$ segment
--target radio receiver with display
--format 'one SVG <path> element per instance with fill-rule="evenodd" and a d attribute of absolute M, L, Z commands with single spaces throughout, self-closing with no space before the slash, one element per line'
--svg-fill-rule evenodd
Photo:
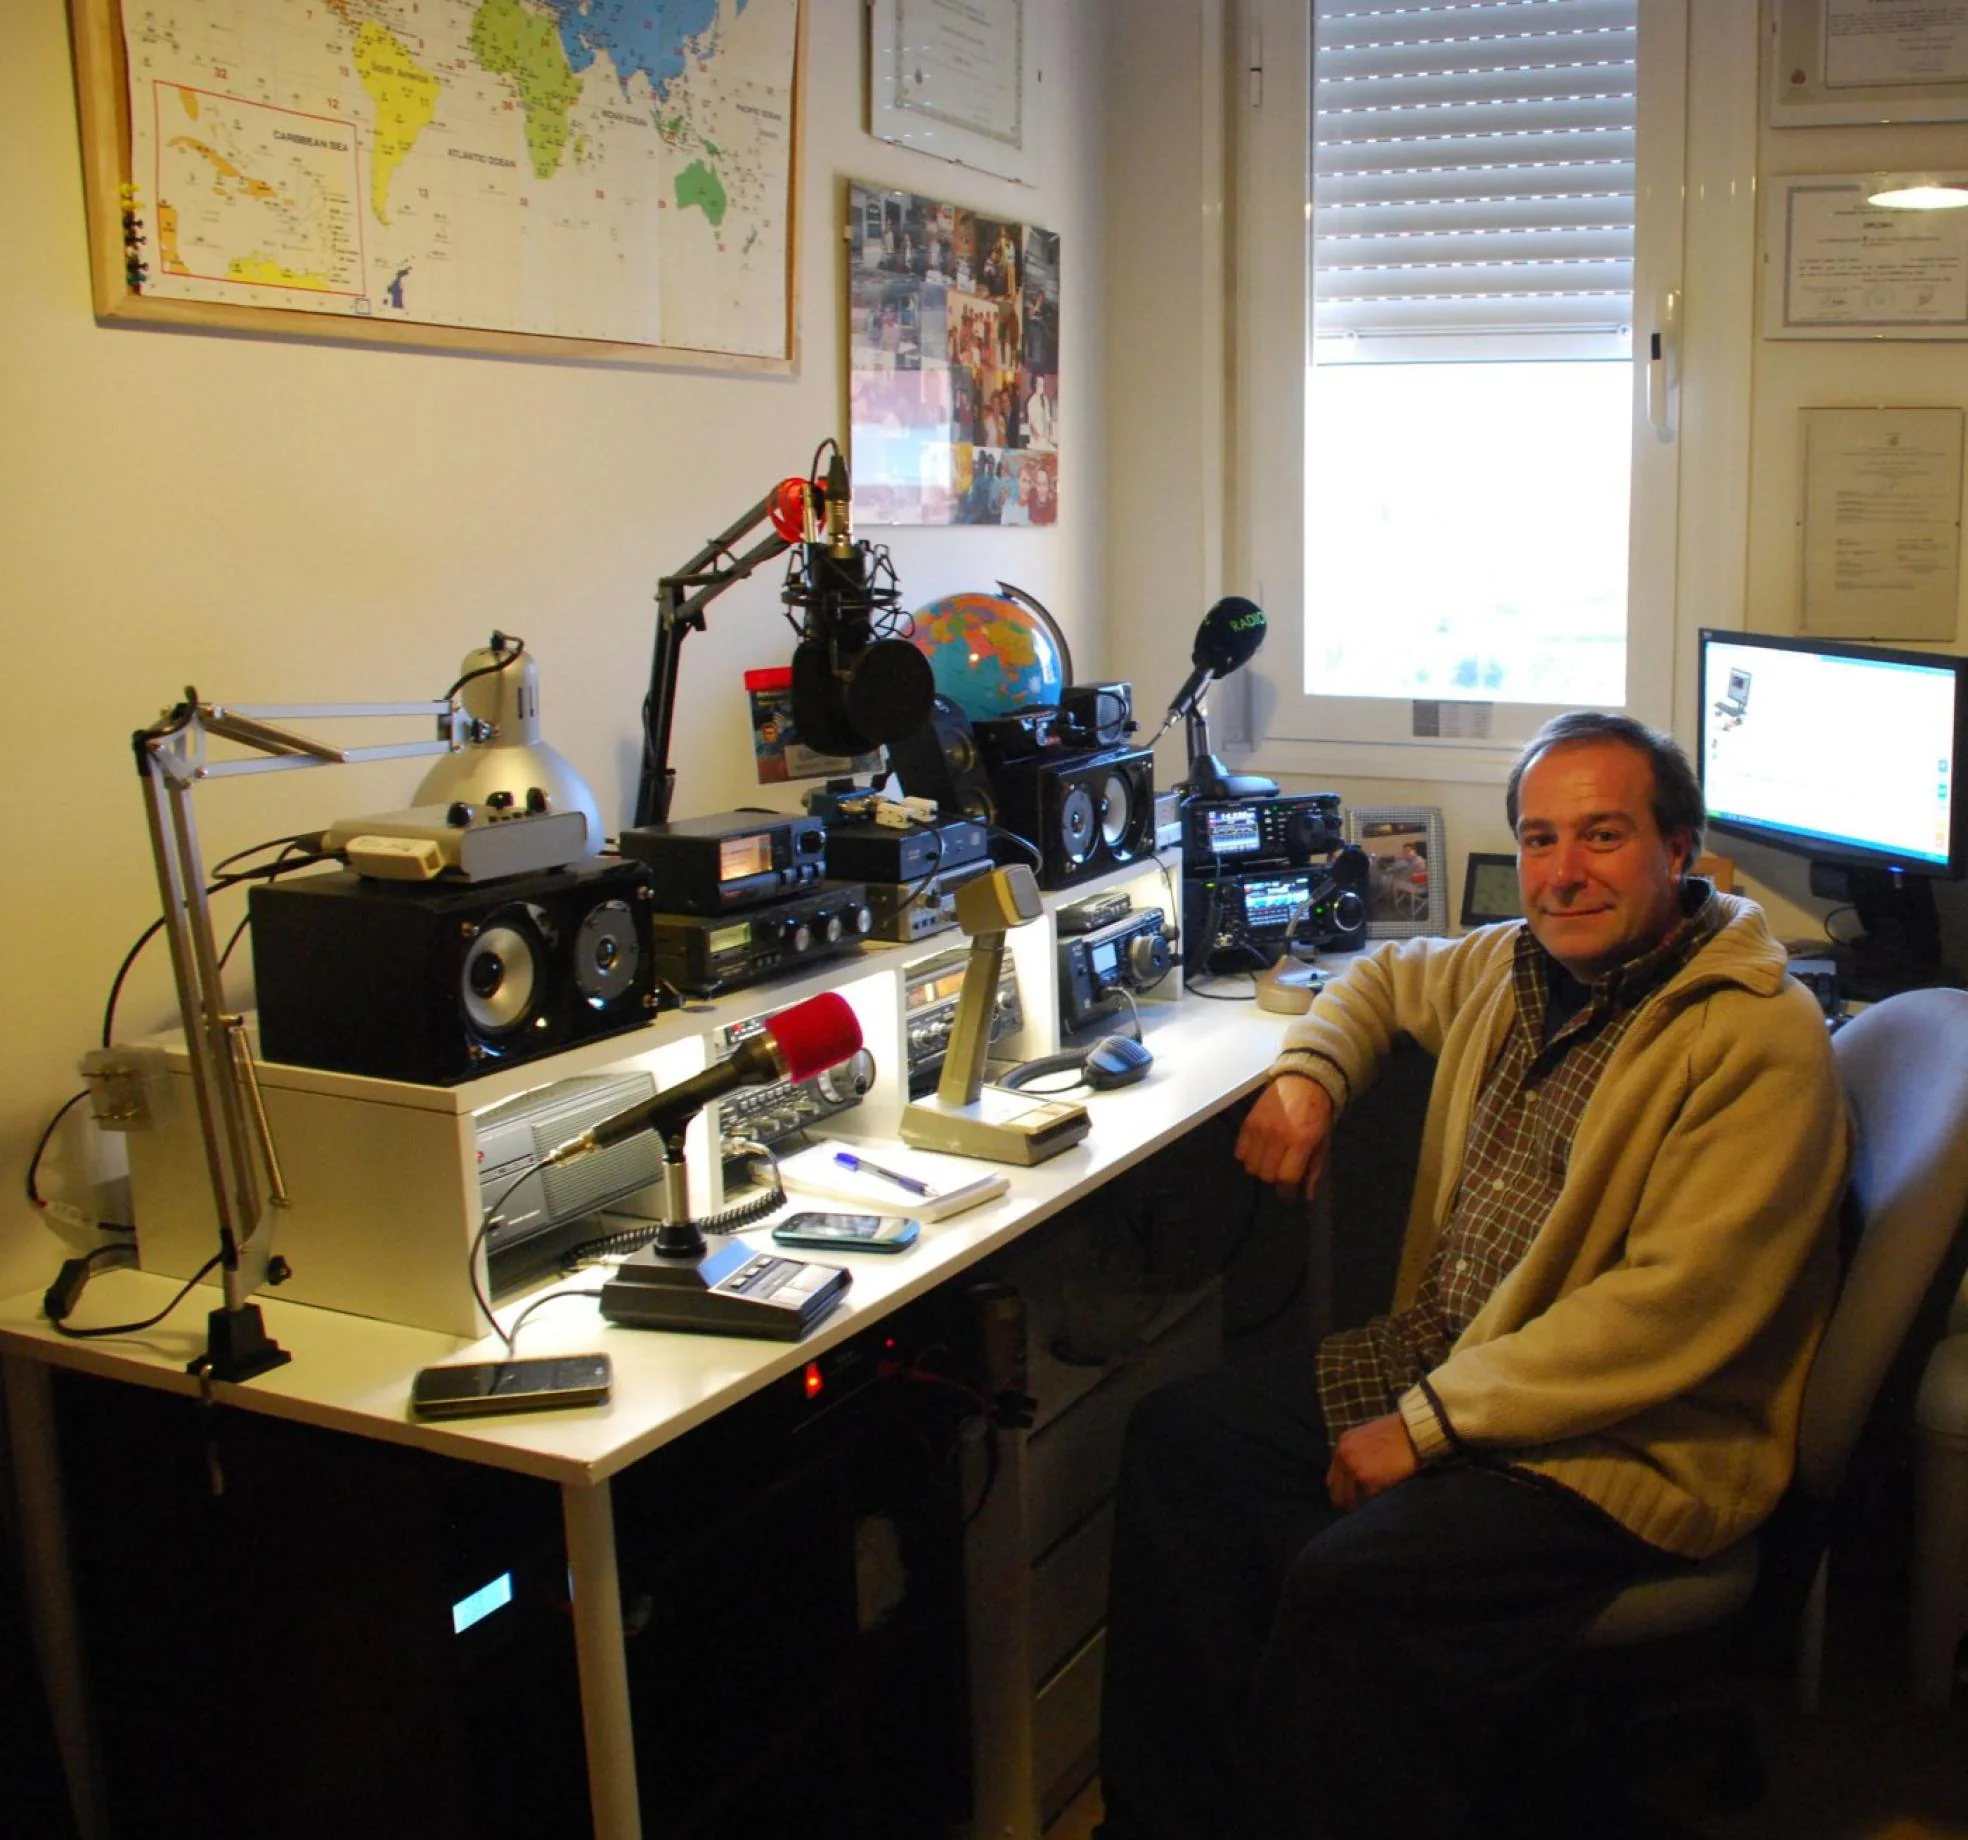
<path fill-rule="evenodd" d="M 1063 938 L 1057 948 L 1062 1030 L 1069 1033 L 1109 1016 L 1121 994 L 1146 994 L 1166 977 L 1173 961 L 1162 908 L 1135 909 L 1095 930 Z"/>
<path fill-rule="evenodd" d="M 794 968 L 856 949 L 870 933 L 872 921 L 865 886 L 854 882 L 825 882 L 813 891 L 720 917 L 662 912 L 651 917 L 652 942 L 659 976 L 681 991 L 702 997 L 749 985 Z"/>
<path fill-rule="evenodd" d="M 1329 862 L 1300 868 L 1257 869 L 1211 877 L 1190 875 L 1184 879 L 1184 964 L 1188 976 L 1267 969 L 1293 945 L 1310 945 L 1322 950 L 1353 951 L 1365 942 L 1370 865 L 1364 851 L 1350 846 L 1339 850 Z"/>
<path fill-rule="evenodd" d="M 665 913 L 716 915 L 749 908 L 817 885 L 827 873 L 827 826 L 822 818 L 743 810 L 623 830 L 619 839 L 621 855 L 648 864 L 654 882 L 657 907 Z"/>

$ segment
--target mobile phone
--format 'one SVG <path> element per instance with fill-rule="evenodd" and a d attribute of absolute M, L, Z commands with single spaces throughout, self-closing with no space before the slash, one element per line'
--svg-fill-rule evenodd
<path fill-rule="evenodd" d="M 871 1214 L 830 1212 L 802 1212 L 791 1215 L 771 1229 L 773 1238 L 779 1244 L 796 1247 L 897 1252 L 912 1244 L 918 1236 L 921 1224 L 915 1219 Z"/>
<path fill-rule="evenodd" d="M 598 1403 L 608 1399 L 612 1381 L 612 1363 L 608 1354 L 579 1354 L 526 1359 L 437 1365 L 419 1370 L 412 1383 L 411 1410 L 424 1418 L 449 1418 Z"/>

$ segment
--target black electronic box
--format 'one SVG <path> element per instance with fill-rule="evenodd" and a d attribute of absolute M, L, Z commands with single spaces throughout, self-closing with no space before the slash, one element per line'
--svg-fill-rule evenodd
<path fill-rule="evenodd" d="M 684 913 L 658 913 L 651 917 L 652 941 L 658 976 L 677 989 L 700 997 L 749 985 L 799 966 L 857 948 L 870 933 L 871 917 L 865 888 L 861 883 L 825 882 L 811 891 L 733 914 L 707 916 Z"/>
<path fill-rule="evenodd" d="M 957 817 L 897 827 L 862 821 L 828 821 L 825 850 L 829 871 L 838 877 L 871 883 L 904 884 L 990 858 L 986 825 L 971 818 Z"/>
<path fill-rule="evenodd" d="M 1183 849 L 1187 869 L 1238 869 L 1264 863 L 1302 864 L 1336 850 L 1341 842 L 1342 803 L 1338 794 L 1326 792 L 1221 800 L 1191 799 L 1183 811 Z"/>
<path fill-rule="evenodd" d="M 1268 968 L 1294 943 L 1330 950 L 1354 950 L 1364 942 L 1367 911 L 1365 888 L 1370 869 L 1364 852 L 1348 847 L 1323 864 L 1256 870 L 1211 877 L 1185 876 L 1183 933 L 1185 969 L 1188 975 Z"/>
<path fill-rule="evenodd" d="M 648 865 L 654 881 L 656 904 L 665 913 L 719 915 L 759 905 L 817 885 L 827 873 L 828 825 L 819 817 L 739 810 L 668 823 L 633 827 L 621 831 L 619 854 Z"/>
<path fill-rule="evenodd" d="M 1171 968 L 1172 957 L 1161 907 L 1134 909 L 1096 930 L 1063 938 L 1057 946 L 1062 1030 L 1069 1033 L 1109 1014 L 1122 993 L 1141 995 L 1162 981 Z"/>

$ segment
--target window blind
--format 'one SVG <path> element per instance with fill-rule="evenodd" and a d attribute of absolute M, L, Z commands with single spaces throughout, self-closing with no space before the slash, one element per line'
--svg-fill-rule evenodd
<path fill-rule="evenodd" d="M 1315 349 L 1319 363 L 1503 356 L 1624 356 L 1632 314 L 1638 0 L 1449 0 L 1432 5 L 1313 0 L 1312 270 Z"/>

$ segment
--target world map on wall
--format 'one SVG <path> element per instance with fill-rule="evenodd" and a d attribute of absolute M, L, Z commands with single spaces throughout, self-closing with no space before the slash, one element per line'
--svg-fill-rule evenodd
<path fill-rule="evenodd" d="M 769 357 L 789 356 L 788 302 L 799 0 L 123 0 L 135 210 L 145 234 L 141 291 L 150 296 Z"/>

